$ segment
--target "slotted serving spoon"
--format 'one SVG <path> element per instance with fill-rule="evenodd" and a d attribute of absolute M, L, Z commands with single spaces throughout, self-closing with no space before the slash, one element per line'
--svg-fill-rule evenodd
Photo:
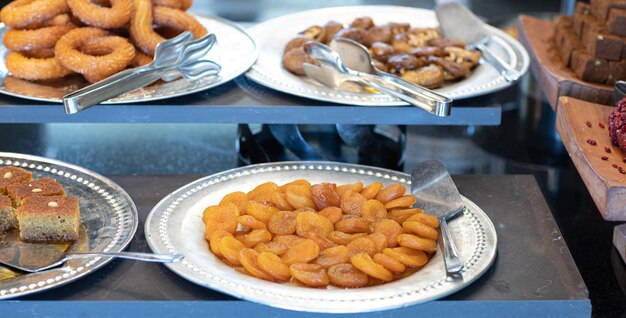
<path fill-rule="evenodd" d="M 169 263 L 180 261 L 184 256 L 180 254 L 160 254 L 129 252 L 120 252 L 110 253 L 104 252 L 82 253 L 67 253 L 56 244 L 41 244 L 24 243 L 5 246 L 0 248 L 0 264 L 29 273 L 39 272 L 59 266 L 72 259 L 99 257 L 107 257 L 120 258 L 151 262 Z"/>

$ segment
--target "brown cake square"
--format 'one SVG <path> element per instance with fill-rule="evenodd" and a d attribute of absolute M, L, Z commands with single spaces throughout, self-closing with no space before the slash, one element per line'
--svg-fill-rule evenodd
<path fill-rule="evenodd" d="M 63 187 L 54 179 L 46 177 L 29 182 L 18 183 L 9 185 L 7 188 L 7 192 L 15 207 L 19 207 L 23 199 L 30 196 L 61 196 L 65 195 Z"/>
<path fill-rule="evenodd" d="M 614 85 L 615 82 L 619 80 L 626 80 L 626 59 L 624 59 L 620 61 L 609 61 L 608 64 L 608 76 L 606 84 L 610 85 Z"/>
<path fill-rule="evenodd" d="M 573 31 L 573 29 L 564 29 L 562 35 L 561 41 L 558 45 L 559 53 L 562 60 L 565 65 L 568 66 L 571 64 L 571 60 L 572 52 L 578 49 L 583 49 L 583 44 Z"/>
<path fill-rule="evenodd" d="M 573 20 L 573 27 L 575 32 L 579 37 L 582 35 L 582 31 L 585 20 L 589 19 L 593 19 L 590 14 L 590 8 L 588 4 L 583 2 L 577 2 Z"/>
<path fill-rule="evenodd" d="M 612 34 L 617 35 L 622 37 L 626 37 L 626 9 L 622 8 L 612 8 L 609 12 L 609 16 L 607 22 L 607 26 L 609 30 Z"/>
<path fill-rule="evenodd" d="M 590 10 L 592 15 L 597 19 L 601 21 L 606 21 L 610 10 L 614 8 L 626 8 L 626 0 L 592 0 L 590 3 Z"/>
<path fill-rule="evenodd" d="M 619 61 L 621 58 L 622 49 L 623 45 L 623 41 L 620 37 L 606 33 L 599 33 L 589 38 L 584 38 L 585 46 L 589 54 L 595 57 L 615 61 Z"/>
<path fill-rule="evenodd" d="M 4 233 L 16 227 L 17 226 L 17 222 L 15 214 L 15 210 L 12 205 L 12 203 L 9 197 L 4 195 L 0 195 L 0 234 Z"/>
<path fill-rule="evenodd" d="M 16 213 L 17 217 L 20 234 L 20 240 L 28 242 L 67 242 L 74 241 L 79 237 L 80 222 L 79 199 L 74 197 L 56 196 L 27 196 L 22 202 Z"/>
<path fill-rule="evenodd" d="M 589 54 L 584 50 L 580 50 L 573 51 L 572 58 L 572 63 L 571 67 L 579 79 L 586 81 L 598 83 L 604 83 L 608 77 L 608 62 L 603 59 L 595 58 Z"/>
<path fill-rule="evenodd" d="M 28 182 L 32 180 L 32 173 L 26 170 L 17 167 L 9 166 L 0 167 L 0 194 L 8 194 L 6 189 L 8 185 L 15 183 L 24 182 Z"/>

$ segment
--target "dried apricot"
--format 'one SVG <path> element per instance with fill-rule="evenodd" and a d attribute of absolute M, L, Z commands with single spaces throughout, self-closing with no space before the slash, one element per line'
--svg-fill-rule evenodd
<path fill-rule="evenodd" d="M 382 203 L 386 203 L 402 196 L 406 191 L 405 187 L 401 184 L 399 183 L 395 183 L 386 187 L 379 191 L 375 198 L 377 200 L 381 201 Z"/>
<path fill-rule="evenodd" d="M 238 259 L 239 252 L 246 247 L 240 241 L 235 238 L 231 236 L 226 236 L 219 240 L 219 249 L 223 257 L 231 264 L 236 266 L 241 265 Z"/>
<path fill-rule="evenodd" d="M 233 192 L 228 194 L 223 197 L 219 204 L 221 206 L 226 204 L 227 203 L 232 203 L 236 205 L 238 209 L 239 212 L 242 213 L 246 202 L 248 201 L 247 196 L 244 192 L 236 191 L 238 192 Z"/>
<path fill-rule="evenodd" d="M 399 245 L 401 246 L 423 251 L 428 252 L 436 252 L 437 248 L 437 244 L 435 240 L 424 238 L 419 237 L 415 235 L 409 234 L 399 234 L 396 239 Z"/>
<path fill-rule="evenodd" d="M 248 200 L 254 201 L 265 202 L 272 202 L 273 194 L 279 190 L 278 185 L 273 182 L 266 182 L 256 187 L 251 191 L 247 195 Z"/>
<path fill-rule="evenodd" d="M 257 244 L 262 243 L 266 243 L 270 241 L 271 241 L 272 237 L 271 233 L 268 231 L 264 229 L 259 229 L 261 230 L 254 230 L 249 233 L 244 235 L 242 240 L 241 241 L 246 247 L 251 248 L 255 247 Z"/>
<path fill-rule="evenodd" d="M 213 253 L 217 256 L 222 258 L 222 255 L 219 249 L 219 242 L 223 237 L 228 236 L 232 236 L 232 234 L 226 231 L 222 230 L 215 230 L 211 235 L 209 241 L 210 248 Z"/>
<path fill-rule="evenodd" d="M 402 226 L 393 220 L 387 219 L 378 222 L 374 224 L 373 229 L 373 233 L 381 233 L 385 235 L 387 239 L 388 246 L 393 247 L 397 246 L 397 242 L 396 237 L 404 232 Z"/>
<path fill-rule="evenodd" d="M 317 213 L 325 217 L 334 224 L 340 220 L 341 220 L 343 214 L 341 209 L 333 206 L 325 208 Z"/>
<path fill-rule="evenodd" d="M 348 262 L 349 260 L 348 250 L 346 246 L 342 245 L 338 245 L 321 251 L 319 255 L 315 261 L 315 263 L 320 265 L 325 268 L 329 267 L 336 264 Z"/>
<path fill-rule="evenodd" d="M 378 253 L 382 252 L 383 249 L 388 247 L 388 243 L 386 235 L 379 233 L 375 232 L 367 236 L 367 239 L 371 240 L 374 244 Z"/>
<path fill-rule="evenodd" d="M 338 207 L 341 199 L 336 189 L 337 188 L 335 184 L 327 183 L 323 183 L 321 184 L 316 184 L 311 187 L 312 198 L 318 210 L 321 210 L 331 206 Z"/>
<path fill-rule="evenodd" d="M 348 214 L 357 215 L 361 214 L 362 207 L 367 201 L 367 199 L 359 193 L 351 190 L 344 192 L 341 196 L 341 200 L 340 207 L 344 213 Z"/>
<path fill-rule="evenodd" d="M 365 233 L 348 234 L 340 231 L 333 231 L 327 235 L 328 238 L 338 244 L 342 245 L 346 245 L 352 241 L 358 238 L 362 238 L 367 236 L 367 234 Z"/>
<path fill-rule="evenodd" d="M 340 196 L 349 191 L 358 192 L 356 193 L 360 192 L 363 188 L 363 183 L 361 182 L 356 182 L 358 183 L 341 185 L 337 187 L 337 192 L 338 192 Z"/>
<path fill-rule="evenodd" d="M 266 229 L 268 229 L 267 228 L 266 224 L 260 221 L 254 217 L 250 215 L 242 215 L 237 218 L 238 223 L 249 228 L 253 230 Z"/>
<path fill-rule="evenodd" d="M 259 253 L 252 249 L 248 248 L 245 248 L 239 251 L 239 256 L 238 260 L 242 265 L 252 276 L 266 280 L 273 280 L 273 277 L 261 269 L 258 263 L 258 259 Z"/>
<path fill-rule="evenodd" d="M 285 191 L 288 186 L 295 185 L 302 185 L 310 188 L 312 186 L 310 182 L 306 180 L 302 179 L 298 179 L 280 186 L 281 191 Z"/>
<path fill-rule="evenodd" d="M 278 192 L 274 192 L 270 201 L 274 206 L 280 210 L 291 210 L 294 208 L 289 205 L 289 204 L 286 199 L 286 195 L 284 193 L 280 192 L 276 191 Z"/>
<path fill-rule="evenodd" d="M 318 245 L 313 241 L 309 239 L 306 239 L 291 248 L 288 249 L 282 257 L 284 263 L 289 265 L 297 263 L 306 263 L 316 258 L 319 254 L 320 250 Z"/>
<path fill-rule="evenodd" d="M 358 254 L 363 253 L 370 255 L 374 255 L 377 251 L 376 246 L 373 241 L 367 238 L 359 238 L 352 241 L 346 246 L 348 250 L 348 255 L 351 257 Z"/>
<path fill-rule="evenodd" d="M 387 218 L 388 214 L 387 209 L 380 201 L 371 199 L 371 200 L 366 201 L 363 205 L 361 209 L 361 216 L 366 219 L 372 221 L 376 221 L 382 219 Z"/>
<path fill-rule="evenodd" d="M 261 252 L 257 258 L 257 262 L 260 268 L 276 280 L 281 281 L 286 281 L 290 279 L 291 275 L 289 271 L 289 267 L 283 263 L 280 257 L 272 253 L 268 252 Z"/>
<path fill-rule="evenodd" d="M 378 253 L 374 255 L 373 260 L 377 263 L 381 265 L 390 271 L 394 273 L 401 273 L 405 271 L 406 270 L 406 266 L 402 263 L 387 255 L 380 253 Z"/>
<path fill-rule="evenodd" d="M 401 208 L 408 208 L 412 206 L 416 201 L 416 198 L 412 195 L 405 195 L 395 199 L 394 199 L 385 203 L 384 207 L 388 209 Z"/>
<path fill-rule="evenodd" d="M 312 232 L 320 234 L 324 236 L 334 230 L 333 225 L 328 219 L 321 215 L 315 212 L 310 212 L 302 212 L 297 214 L 296 219 L 296 231 L 299 236 L 304 236 L 308 233 Z"/>
<path fill-rule="evenodd" d="M 244 209 L 246 214 L 250 215 L 254 217 L 263 223 L 267 223 L 273 214 L 277 213 L 279 211 L 277 208 L 266 202 L 248 201 L 245 205 Z"/>
<path fill-rule="evenodd" d="M 439 226 L 439 221 L 437 217 L 432 215 L 426 214 L 415 214 L 406 220 L 406 222 L 412 222 L 414 221 L 422 223 L 433 228 L 438 228 Z"/>
<path fill-rule="evenodd" d="M 313 287 L 323 287 L 329 285 L 329 278 L 324 268 L 316 264 L 297 263 L 289 266 L 290 274 L 296 279 L 302 283 L 308 286 Z"/>
<path fill-rule="evenodd" d="M 305 238 L 313 240 L 318 246 L 319 246 L 320 250 L 325 250 L 325 249 L 333 247 L 337 245 L 335 242 L 329 239 L 324 235 L 314 232 L 310 232 L 303 236 L 305 237 Z"/>
<path fill-rule="evenodd" d="M 438 236 L 438 231 L 434 228 L 419 222 L 411 222 L 407 221 L 402 224 L 403 228 L 408 232 L 413 233 L 425 238 L 436 240 Z"/>
<path fill-rule="evenodd" d="M 205 223 L 205 237 L 209 238 L 213 231 L 220 229 L 224 230 L 230 233 L 234 233 L 236 231 L 238 223 L 237 222 L 237 218 L 239 214 L 237 207 L 232 203 L 227 203 L 222 206 L 211 206 L 205 209 L 203 216 L 203 219 Z"/>
<path fill-rule="evenodd" d="M 360 253 L 351 257 L 351 264 L 359 270 L 367 274 L 368 275 L 386 282 L 393 280 L 393 274 L 383 266 L 373 261 L 373 260 L 368 254 L 364 253 Z"/>
<path fill-rule="evenodd" d="M 285 187 L 285 198 L 289 205 L 296 209 L 308 207 L 308 208 L 315 209 L 316 206 L 312 198 L 311 187 L 304 185 L 293 184 Z"/>
<path fill-rule="evenodd" d="M 418 208 L 411 208 L 407 209 L 395 209 L 391 210 L 390 215 L 391 219 L 392 219 L 401 224 L 405 221 L 412 216 L 416 214 L 423 213 L 423 210 L 422 210 Z"/>
<path fill-rule="evenodd" d="M 290 248 L 296 245 L 305 239 L 295 235 L 276 235 L 271 242 L 267 243 L 259 243 L 254 249 L 260 252 L 270 252 L 277 255 L 282 255 Z"/>
<path fill-rule="evenodd" d="M 394 248 L 387 248 L 383 250 L 383 254 L 388 256 L 394 259 L 399 262 L 409 266 L 419 267 L 425 265 L 428 261 L 428 256 L 422 251 L 404 247 L 398 247 Z"/>
<path fill-rule="evenodd" d="M 328 270 L 328 276 L 331 283 L 337 286 L 349 288 L 362 287 L 367 285 L 369 281 L 368 275 L 365 273 L 359 270 L 351 264 L 347 263 L 342 263 L 331 266 Z"/>
<path fill-rule="evenodd" d="M 335 230 L 340 231 L 346 233 L 370 233 L 370 226 L 371 222 L 363 218 L 353 218 L 351 219 L 345 219 L 338 221 L 335 225 Z"/>
<path fill-rule="evenodd" d="M 296 217 L 297 213 L 292 211 L 279 211 L 272 215 L 267 223 L 267 227 L 270 233 L 278 235 L 286 235 L 295 233 L 296 229 Z"/>

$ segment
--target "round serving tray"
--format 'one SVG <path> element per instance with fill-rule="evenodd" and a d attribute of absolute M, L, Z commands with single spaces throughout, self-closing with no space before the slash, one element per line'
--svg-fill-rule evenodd
<path fill-rule="evenodd" d="M 208 76 L 194 81 L 190 81 L 183 78 L 170 82 L 158 82 L 124 94 L 103 103 L 104 104 L 118 104 L 153 101 L 187 95 L 215 87 L 230 81 L 247 71 L 255 62 L 258 52 L 255 42 L 251 36 L 241 28 L 228 20 L 216 17 L 193 16 L 211 33 L 215 34 L 217 38 L 217 44 L 205 57 L 219 63 L 222 68 L 218 76 Z M 79 88 L 89 84 L 79 76 L 72 76 L 59 80 L 43 82 L 32 82 L 18 79 L 10 76 L 5 64 L 6 57 L 8 51 L 0 42 L 0 93 L 12 96 L 39 101 L 61 103 L 63 96 Z M 0 28 L 0 39 L 4 36 L 7 28 Z"/>
<path fill-rule="evenodd" d="M 346 25 L 356 18 L 366 16 L 372 17 L 376 24 L 385 24 L 389 22 L 408 22 L 413 27 L 438 27 L 438 22 L 434 11 L 415 8 L 395 6 L 348 6 L 311 10 L 283 16 L 260 23 L 249 30 L 250 34 L 255 38 L 260 48 L 259 56 L 255 64 L 246 74 L 248 78 L 264 86 L 293 95 L 330 102 L 363 106 L 395 106 L 408 104 L 383 94 L 358 93 L 328 88 L 306 77 L 292 74 L 282 67 L 282 53 L 285 45 L 300 32 L 313 25 L 324 25 L 327 21 L 335 20 Z M 479 96 L 501 90 L 514 84 L 506 81 L 492 66 L 482 63 L 476 67 L 467 78 L 458 82 L 448 83 L 434 91 L 454 99 L 461 99 Z M 504 32 L 493 27 L 488 26 L 493 38 L 488 46 L 496 54 L 522 74 L 527 72 L 530 62 L 529 55 L 519 42 Z"/>
<path fill-rule="evenodd" d="M 80 201 L 81 221 L 83 228 L 80 238 L 70 246 L 68 252 L 118 252 L 124 250 L 136 232 L 138 224 L 138 217 L 136 207 L 129 195 L 119 186 L 107 178 L 103 176 L 83 168 L 55 160 L 34 156 L 0 152 L 0 166 L 14 166 L 29 170 L 33 173 L 33 178 L 51 177 L 57 180 L 64 188 L 68 196 L 78 197 Z M 0 280 L 0 299 L 12 298 L 27 295 L 63 285 L 91 273 L 108 263 L 112 259 L 105 257 L 95 257 L 93 258 L 71 260 L 61 267 L 36 273 L 32 273 L 7 279 Z M 0 245 L 15 243 L 8 241 L 17 239 L 15 233 L 0 235 Z M 0 270 L 7 272 L 8 270 L 0 265 Z"/>
<path fill-rule="evenodd" d="M 276 307 L 295 310 L 332 313 L 350 313 L 375 311 L 400 307 L 444 297 L 467 286 L 484 274 L 494 261 L 497 247 L 497 236 L 494 226 L 485 213 L 467 198 L 463 198 L 467 208 L 464 214 L 450 221 L 449 226 L 465 265 L 460 279 L 447 278 L 441 251 L 437 252 L 428 264 L 416 273 L 402 279 L 378 286 L 353 289 L 328 288 L 318 289 L 269 282 L 240 273 L 223 262 L 212 254 L 204 237 L 205 232 L 202 214 L 206 206 L 218 204 L 223 196 L 234 191 L 249 191 L 259 184 L 270 181 L 281 184 L 298 179 L 306 179 L 312 183 L 329 182 L 340 184 L 360 182 L 366 184 L 379 181 L 386 185 L 395 182 L 400 182 L 410 189 L 410 176 L 404 173 L 379 168 L 349 164 L 326 162 L 282 162 L 276 163 L 253 165 L 227 171 L 206 177 L 185 185 L 167 196 L 153 208 L 145 223 L 145 233 L 148 244 L 155 253 L 181 253 L 186 257 L 179 263 L 165 265 L 178 275 L 196 284 L 244 299 Z"/>

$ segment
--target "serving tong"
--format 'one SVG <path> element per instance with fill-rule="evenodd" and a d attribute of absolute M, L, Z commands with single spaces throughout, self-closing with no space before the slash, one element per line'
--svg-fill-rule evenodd
<path fill-rule="evenodd" d="M 330 47 L 318 42 L 307 42 L 304 46 L 305 52 L 318 61 L 320 66 L 305 63 L 303 67 L 305 74 L 311 78 L 330 88 L 337 88 L 348 82 L 358 83 L 370 87 L 411 104 L 437 116 L 449 116 L 452 100 L 423 87 L 407 81 L 392 74 L 380 71 L 373 67 L 371 58 L 366 48 L 354 41 L 341 39 L 332 41 Z"/>
<path fill-rule="evenodd" d="M 158 44 L 156 48 L 153 61 L 143 66 L 122 71 L 115 74 L 105 79 L 73 92 L 63 97 L 64 106 L 66 114 L 73 114 L 125 93 L 145 86 L 160 79 L 168 83 L 181 77 L 190 80 L 196 80 L 206 76 L 217 75 L 221 70 L 221 66 L 213 61 L 203 59 L 215 44 L 217 40 L 215 34 L 208 34 L 196 40 L 191 32 L 184 32 L 179 35 Z"/>

